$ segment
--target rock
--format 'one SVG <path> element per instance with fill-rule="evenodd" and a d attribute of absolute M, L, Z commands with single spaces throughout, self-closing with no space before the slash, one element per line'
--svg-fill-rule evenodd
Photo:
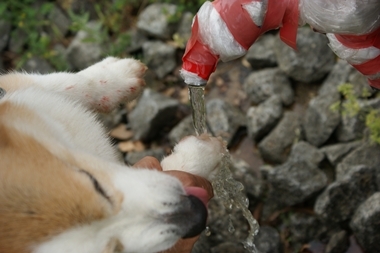
<path fill-rule="evenodd" d="M 274 94 L 280 97 L 283 104 L 288 105 L 292 104 L 294 100 L 294 94 L 290 82 L 287 77 L 280 69 L 276 68 L 269 69 L 264 69 L 259 71 L 255 71 L 246 78 L 243 85 L 244 90 L 252 103 L 258 104 L 264 101 Z"/>
<path fill-rule="evenodd" d="M 183 13 L 180 23 L 179 22 L 178 28 L 176 32 L 184 43 L 186 43 L 191 36 L 191 29 L 194 16 L 191 12 L 187 12 Z"/>
<path fill-rule="evenodd" d="M 53 5 L 52 9 L 49 13 L 48 18 L 51 24 L 50 25 L 48 29 L 50 34 L 54 36 L 56 32 L 60 33 L 58 35 L 64 37 L 69 30 L 70 24 L 71 26 L 71 21 L 65 14 L 57 5 Z"/>
<path fill-rule="evenodd" d="M 348 82 L 352 84 L 353 84 L 355 96 L 359 98 L 367 98 L 368 96 L 372 96 L 375 92 L 376 91 L 372 89 L 368 83 L 368 82 L 367 78 L 355 69 L 352 69 L 352 70 L 349 76 Z"/>
<path fill-rule="evenodd" d="M 278 122 L 282 115 L 283 109 L 281 100 L 277 95 L 273 95 L 262 103 L 257 106 L 250 107 L 247 112 L 247 124 L 248 136 L 254 140 L 258 141 L 264 137 L 267 133 L 271 131 Z"/>
<path fill-rule="evenodd" d="M 269 189 L 267 203 L 271 204 L 273 203 L 279 207 L 291 206 L 302 202 L 313 196 L 324 188 L 327 184 L 327 177 L 317 166 L 304 160 L 293 161 L 295 160 L 289 160 L 289 161 L 276 167 L 268 173 L 268 177 Z M 268 214 L 265 206 L 263 213 Z"/>
<path fill-rule="evenodd" d="M 261 198 L 264 191 L 264 183 L 262 179 L 257 175 L 255 168 L 253 168 L 247 164 L 244 160 L 238 159 L 232 159 L 232 166 L 231 170 L 234 179 L 240 182 L 244 185 L 244 188 L 245 192 L 256 199 L 260 199 Z"/>
<path fill-rule="evenodd" d="M 32 57 L 31 59 L 27 60 L 25 64 L 22 67 L 23 70 L 30 73 L 35 73 L 46 74 L 51 73 L 55 71 L 53 67 L 44 59 L 36 56 L 37 57 Z"/>
<path fill-rule="evenodd" d="M 363 143 L 362 145 L 354 150 L 348 155 L 337 165 L 336 170 L 336 180 L 339 180 L 345 176 L 349 172 L 351 167 L 355 165 L 365 165 L 370 168 L 376 168 L 378 175 L 380 168 L 380 145 L 376 144 L 367 143 Z M 380 180 L 378 183 L 380 187 Z"/>
<path fill-rule="evenodd" d="M 235 242 L 224 242 L 212 248 L 211 249 L 211 253 L 232 253 L 230 252 L 239 253 L 246 253 L 247 251 L 241 243 Z"/>
<path fill-rule="evenodd" d="M 228 143 L 230 143 L 235 134 L 239 128 L 245 125 L 246 119 L 243 113 L 237 108 L 220 99 L 213 99 L 208 101 L 206 105 L 207 117 L 207 122 L 209 126 L 211 133 L 215 136 L 221 137 Z"/>
<path fill-rule="evenodd" d="M 340 231 L 332 235 L 326 247 L 326 249 L 325 253 L 345 253 L 347 250 L 349 246 L 349 238 L 347 232 L 343 230 Z"/>
<path fill-rule="evenodd" d="M 291 152 L 289 156 L 288 161 L 292 162 L 305 161 L 313 165 L 317 165 L 317 167 L 324 158 L 324 154 L 314 146 L 304 141 L 300 141 L 293 145 L 292 148 Z"/>
<path fill-rule="evenodd" d="M 190 135 L 195 135 L 195 130 L 193 124 L 193 120 L 191 115 L 188 116 L 177 124 L 170 132 L 169 135 L 169 139 L 172 146 L 173 146 L 178 143 L 184 137 Z"/>
<path fill-rule="evenodd" d="M 0 20 L 0 51 L 1 53 L 8 44 L 10 36 L 11 28 L 11 23 L 5 20 Z"/>
<path fill-rule="evenodd" d="M 264 34 L 250 47 L 246 55 L 245 54 L 245 58 L 250 64 L 253 69 L 258 69 L 262 68 L 275 67 L 277 64 L 276 57 L 273 48 L 274 46 L 275 36 L 271 34 Z"/>
<path fill-rule="evenodd" d="M 147 43 L 148 39 L 145 34 L 137 29 L 131 29 L 126 32 L 128 33 L 130 40 L 130 44 L 127 46 L 126 50 L 128 53 L 132 53 L 137 51 L 142 50 L 142 46 L 146 41 Z"/>
<path fill-rule="evenodd" d="M 151 70 L 154 71 L 158 78 L 162 78 L 174 70 L 177 65 L 175 51 L 176 53 L 176 48 L 173 46 L 160 41 L 148 41 L 143 44 L 143 53 L 144 61 Z"/>
<path fill-rule="evenodd" d="M 100 61 L 103 56 L 104 52 L 104 47 L 101 43 L 102 40 L 98 37 L 101 24 L 93 21 L 89 23 L 88 22 L 86 30 L 80 30 L 72 41 L 67 49 L 67 58 L 71 65 L 77 69 L 80 70 L 84 69 L 97 62 Z"/>
<path fill-rule="evenodd" d="M 361 245 L 365 252 L 377 252 L 380 248 L 380 235 L 379 231 L 380 217 L 380 192 L 376 192 L 371 196 L 363 203 L 358 207 L 353 216 L 351 221 L 350 226 L 360 245 Z"/>
<path fill-rule="evenodd" d="M 258 251 L 258 253 L 280 253 L 281 245 L 281 239 L 279 234 L 277 230 L 271 227 L 267 226 L 261 226 L 258 234 L 255 238 L 254 242 L 256 247 Z"/>
<path fill-rule="evenodd" d="M 125 156 L 125 162 L 128 164 L 132 165 L 134 164 L 143 158 L 147 156 L 152 156 L 156 158 L 160 161 L 163 159 L 166 154 L 164 149 L 162 148 L 155 148 L 157 149 L 146 150 L 138 152 L 128 152 Z"/>
<path fill-rule="evenodd" d="M 265 160 L 276 163 L 281 163 L 285 162 L 289 154 L 290 148 L 294 142 L 299 136 L 300 130 L 300 122 L 299 115 L 293 112 L 285 112 L 283 117 L 273 130 L 260 142 L 258 146 L 260 153 Z"/>
<path fill-rule="evenodd" d="M 160 93 L 154 91 L 150 89 L 145 89 L 142 95 L 138 101 L 136 107 L 130 112 L 129 116 L 130 128 L 134 131 L 135 135 L 135 139 L 150 140 L 155 137 L 160 133 L 162 133 L 165 128 L 170 128 L 174 126 L 179 120 L 177 114 L 179 110 L 179 102 L 176 100 L 165 96 Z"/>
<path fill-rule="evenodd" d="M 143 31 L 149 35 L 159 39 L 170 39 L 172 36 L 179 22 L 175 22 L 174 23 L 172 19 L 177 11 L 177 6 L 173 4 L 163 3 L 153 3 L 146 8 L 142 11 L 138 18 L 137 24 L 137 28 Z"/>
<path fill-rule="evenodd" d="M 353 141 L 355 142 L 344 143 L 340 143 L 327 146 L 324 147 L 319 150 L 323 153 L 324 153 L 330 163 L 335 166 L 348 154 L 355 149 L 360 146 L 362 142 L 360 141 Z"/>
<path fill-rule="evenodd" d="M 315 203 L 314 210 L 317 215 L 326 220 L 337 223 L 344 222 L 350 219 L 351 216 L 360 204 L 376 191 L 375 168 L 370 168 L 364 165 L 354 165 L 349 168 L 349 170 L 344 177 L 334 182 L 327 187 L 321 195 L 319 195 Z"/>
<path fill-rule="evenodd" d="M 305 133 L 305 137 L 308 142 L 313 145 L 318 147 L 325 143 L 330 137 L 338 125 L 340 121 L 340 116 L 338 111 L 333 111 L 330 106 L 339 100 L 339 98 L 333 94 L 330 94 L 325 96 L 318 96 L 312 99 L 309 104 L 302 124 L 303 129 Z"/>
<path fill-rule="evenodd" d="M 335 62 L 335 56 L 329 47 L 327 38 L 323 35 L 312 31 L 309 27 L 302 27 L 298 29 L 297 38 L 297 51 L 294 50 L 281 41 L 278 35 L 274 45 L 274 49 L 278 64 L 280 69 L 290 77 L 298 81 L 309 83 L 321 80 L 332 68 Z"/>
<path fill-rule="evenodd" d="M 340 94 L 338 89 L 339 85 L 346 83 L 347 83 L 349 77 L 353 70 L 353 67 L 343 60 L 338 60 L 334 66 L 333 65 L 332 69 L 325 80 L 324 80 L 322 85 L 318 92 L 319 97 L 320 96 L 325 96 L 335 94 L 333 95 L 340 99 Z"/>

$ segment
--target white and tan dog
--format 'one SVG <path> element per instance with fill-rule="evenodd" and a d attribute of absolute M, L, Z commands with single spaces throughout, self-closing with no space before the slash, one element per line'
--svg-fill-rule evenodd
<path fill-rule="evenodd" d="M 56 73 L 45 75 L 18 73 L 11 73 L 0 77 L 0 88 L 7 93 L 0 99 L 0 253 L 62 253 L 133 252 L 157 252 L 172 247 L 180 237 L 187 237 L 196 224 L 205 220 L 203 207 L 199 207 L 197 198 L 188 195 L 178 179 L 157 171 L 144 169 L 132 169 L 119 162 L 102 127 L 93 111 L 109 112 L 121 102 L 136 98 L 143 88 L 144 82 L 142 78 L 146 68 L 142 63 L 132 59 L 119 59 L 110 57 L 78 73 Z M 184 170 L 210 179 L 221 159 L 224 149 L 216 138 L 191 136 L 186 138 L 175 147 L 173 153 L 162 161 L 163 170 Z"/>

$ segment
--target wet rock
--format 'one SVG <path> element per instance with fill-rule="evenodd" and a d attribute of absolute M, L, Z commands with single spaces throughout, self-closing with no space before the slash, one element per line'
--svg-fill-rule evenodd
<path fill-rule="evenodd" d="M 325 253 L 345 253 L 347 250 L 349 246 L 349 238 L 347 232 L 343 230 L 340 231 L 332 235 L 326 247 L 326 249 Z"/>
<path fill-rule="evenodd" d="M 211 133 L 215 136 L 221 137 L 228 143 L 230 143 L 235 134 L 239 128 L 245 125 L 246 119 L 243 113 L 237 108 L 220 99 L 213 99 L 208 101 L 206 105 L 207 116 L 207 120 Z"/>
<path fill-rule="evenodd" d="M 71 26 L 71 21 L 66 15 L 57 5 L 53 5 L 53 9 L 49 12 L 48 18 L 51 23 L 50 27 L 48 29 L 50 34 L 54 35 L 58 31 L 60 36 L 65 36 L 65 35 L 69 30 L 70 24 Z"/>
<path fill-rule="evenodd" d="M 327 146 L 324 147 L 319 150 L 324 153 L 330 163 L 335 166 L 348 154 L 352 151 L 360 146 L 362 142 L 360 141 L 353 141 L 355 142 L 344 143 L 340 143 Z"/>
<path fill-rule="evenodd" d="M 271 34 L 265 34 L 259 38 L 249 49 L 246 55 L 245 54 L 245 58 L 250 64 L 253 69 L 257 69 L 269 67 L 275 67 L 277 64 L 276 57 L 273 49 L 275 38 L 275 36 Z"/>
<path fill-rule="evenodd" d="M 190 135 L 195 135 L 195 130 L 193 124 L 193 120 L 191 114 L 184 119 L 182 120 L 170 131 L 169 136 L 169 140 L 172 146 L 173 145 L 174 146 L 176 144 L 184 137 Z"/>
<path fill-rule="evenodd" d="M 46 74 L 51 73 L 55 71 L 53 67 L 44 59 L 39 57 L 32 57 L 31 59 L 27 60 L 25 64 L 22 67 L 23 70 L 30 73 L 35 73 Z"/>
<path fill-rule="evenodd" d="M 380 192 L 376 192 L 371 196 L 363 203 L 358 207 L 353 216 L 351 221 L 350 226 L 357 240 L 364 250 L 364 252 L 377 252 L 380 248 L 380 235 L 379 231 L 380 217 Z"/>
<path fill-rule="evenodd" d="M 285 162 L 289 154 L 290 149 L 295 140 L 299 137 L 300 129 L 300 122 L 299 115 L 293 112 L 285 112 L 283 117 L 273 130 L 259 143 L 258 147 L 261 154 L 264 159 L 268 161 L 276 163 L 280 163 Z"/>
<path fill-rule="evenodd" d="M 329 185 L 317 199 L 314 207 L 315 213 L 324 219 L 337 223 L 349 220 L 351 216 L 359 205 L 368 197 L 376 191 L 375 170 L 374 168 L 370 168 L 364 165 L 358 165 L 354 166 L 351 166 L 345 176 Z"/>
<path fill-rule="evenodd" d="M 247 164 L 244 160 L 238 159 L 232 159 L 232 166 L 231 170 L 234 179 L 240 182 L 244 185 L 244 188 L 245 192 L 256 199 L 260 199 L 262 196 L 264 189 L 264 183 L 262 179 L 257 175 L 256 170 Z"/>
<path fill-rule="evenodd" d="M 157 149 L 146 150 L 138 152 L 130 152 L 125 155 L 125 162 L 128 164 L 132 165 L 134 164 L 143 158 L 147 156 L 152 156 L 156 158 L 160 161 L 163 159 L 166 154 L 164 149 L 162 148 L 155 148 Z"/>
<path fill-rule="evenodd" d="M 247 128 L 249 137 L 256 141 L 261 139 L 269 132 L 270 132 L 277 123 L 281 117 L 283 112 L 283 109 L 281 100 L 278 96 L 274 95 L 269 98 L 262 103 L 257 106 L 250 107 L 247 112 Z"/>
<path fill-rule="evenodd" d="M 168 74 L 168 73 L 172 72 L 177 65 L 175 56 L 176 48 L 173 46 L 160 41 L 148 41 L 143 44 L 143 53 L 144 61 L 150 69 L 154 71 L 158 78 L 162 78 Z"/>
<path fill-rule="evenodd" d="M 287 77 L 280 69 L 276 68 L 272 68 L 270 69 L 266 69 L 254 72 L 247 77 L 244 82 L 243 87 L 248 97 L 252 103 L 258 104 L 264 101 L 273 95 L 276 95 L 280 97 L 283 104 L 288 105 L 292 104 L 294 100 L 294 94 L 290 82 Z"/>
<path fill-rule="evenodd" d="M 180 106 L 178 101 L 174 99 L 165 96 L 160 93 L 154 91 L 150 89 L 145 89 L 142 95 L 138 101 L 136 107 L 130 112 L 129 116 L 130 128 L 134 131 L 135 135 L 135 139 L 150 140 L 155 137 L 160 133 L 162 134 L 164 129 L 169 129 L 173 127 L 179 120 L 178 116 L 179 106 Z"/>
<path fill-rule="evenodd" d="M 268 173 L 268 179 L 269 185 L 268 197 L 266 201 L 270 205 L 264 206 L 263 214 L 266 215 L 275 210 L 268 210 L 275 206 L 275 209 L 287 206 L 290 206 L 301 203 L 314 195 L 323 189 L 327 184 L 327 177 L 317 166 L 304 160 L 289 160 L 288 162 L 276 167 Z M 275 204 L 272 207 L 271 204 Z"/>
<path fill-rule="evenodd" d="M 104 47 L 101 43 L 99 32 L 101 24 L 93 21 L 87 24 L 87 30 L 81 30 L 77 33 L 75 37 L 67 49 L 67 58 L 71 65 L 77 69 L 80 70 L 84 69 L 93 64 L 101 60 L 103 56 L 104 52 Z"/>
<path fill-rule="evenodd" d="M 258 253 L 280 253 L 281 245 L 281 239 L 279 234 L 277 230 L 271 227 L 267 226 L 261 226 L 258 234 L 255 238 L 254 242 L 256 247 L 258 251 Z"/>
<path fill-rule="evenodd" d="M 336 179 L 339 180 L 345 176 L 350 170 L 353 165 L 365 165 L 370 168 L 374 168 L 377 170 L 377 174 L 379 174 L 380 166 L 380 145 L 376 144 L 368 143 L 363 143 L 362 145 L 354 150 L 348 155 L 337 165 L 336 170 Z M 380 186 L 380 181 L 378 183 Z"/>
<path fill-rule="evenodd" d="M 172 36 L 179 22 L 174 22 L 171 20 L 174 16 L 177 10 L 177 6 L 173 4 L 161 3 L 153 3 L 146 8 L 142 11 L 138 18 L 137 24 L 137 28 L 143 31 L 149 35 L 161 39 L 170 39 Z"/>
<path fill-rule="evenodd" d="M 211 253 L 232 253 L 230 252 L 239 253 L 246 253 L 247 251 L 243 246 L 241 243 L 235 242 L 224 242 L 212 248 L 211 249 Z"/>
<path fill-rule="evenodd" d="M 279 67 L 283 71 L 290 77 L 296 80 L 308 83 L 320 80 L 331 70 L 335 62 L 335 56 L 328 46 L 328 40 L 324 35 L 314 32 L 308 27 L 302 27 L 298 29 L 297 40 L 297 51 L 294 50 L 281 41 L 279 37 L 275 40 L 274 49 Z"/>
<path fill-rule="evenodd" d="M 10 37 L 11 27 L 11 23 L 5 20 L 0 20 L 0 52 L 2 52 L 7 45 Z"/>

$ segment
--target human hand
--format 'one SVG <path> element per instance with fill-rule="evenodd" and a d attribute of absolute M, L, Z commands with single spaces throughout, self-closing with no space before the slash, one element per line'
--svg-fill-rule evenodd
<path fill-rule="evenodd" d="M 175 177 L 180 180 L 184 187 L 199 187 L 204 189 L 208 194 L 204 197 L 209 201 L 213 196 L 213 191 L 211 183 L 204 178 L 188 173 L 187 172 L 171 170 L 172 171 L 163 171 L 165 173 Z M 190 253 L 196 241 L 198 240 L 199 236 L 185 239 L 180 239 L 172 248 L 160 253 Z M 153 157 L 147 156 L 142 159 L 136 163 L 133 167 L 138 168 L 145 168 L 157 170 L 162 172 L 162 167 L 161 167 L 160 163 L 157 159 Z"/>

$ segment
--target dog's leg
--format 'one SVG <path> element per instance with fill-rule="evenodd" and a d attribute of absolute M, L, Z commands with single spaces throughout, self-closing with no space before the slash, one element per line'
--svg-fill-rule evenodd
<path fill-rule="evenodd" d="M 147 68 L 143 63 L 133 59 L 120 59 L 112 57 L 108 57 L 102 61 L 91 66 L 77 73 L 68 73 L 64 72 L 47 74 L 48 75 L 20 73 L 11 73 L 0 77 L 0 86 L 8 92 L 33 86 L 38 86 L 42 88 L 62 94 L 82 104 L 89 109 L 105 112 L 110 111 L 123 102 L 127 102 L 136 98 L 142 90 L 145 84 L 143 76 Z"/>
<path fill-rule="evenodd" d="M 174 148 L 172 154 L 162 160 L 161 165 L 164 171 L 171 170 L 179 170 L 203 177 L 209 180 L 212 180 L 218 169 L 221 161 L 226 152 L 226 144 L 218 138 L 209 136 L 206 133 L 199 136 L 188 136 L 182 139 Z"/>

